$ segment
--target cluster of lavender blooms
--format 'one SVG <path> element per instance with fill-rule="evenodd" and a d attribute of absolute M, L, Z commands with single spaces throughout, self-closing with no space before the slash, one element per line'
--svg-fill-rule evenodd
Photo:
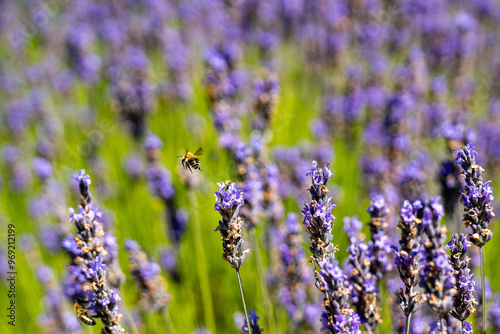
<path fill-rule="evenodd" d="M 398 226 L 401 231 L 401 238 L 399 242 L 399 246 L 396 250 L 395 264 L 398 270 L 401 279 L 405 287 L 405 290 L 401 289 L 397 294 L 399 303 L 404 315 L 408 318 L 417 311 L 425 300 L 425 296 L 421 292 L 412 290 L 419 285 L 420 279 L 420 274 L 423 267 L 422 263 L 421 244 L 421 236 L 422 226 L 421 217 L 418 216 L 418 210 L 420 205 L 420 201 L 413 204 L 406 200 L 403 204 L 400 211 L 400 221 Z"/>
<path fill-rule="evenodd" d="M 492 189 L 489 185 L 491 181 L 483 182 L 482 175 L 483 168 L 476 163 L 477 152 L 474 150 L 475 144 L 469 144 L 458 151 L 456 151 L 457 155 L 456 162 L 462 169 L 462 174 L 465 178 L 465 186 L 462 192 L 461 202 L 464 207 L 463 223 L 473 231 L 469 235 L 469 240 L 478 247 L 481 247 L 491 239 L 493 234 L 489 228 L 490 221 L 495 215 L 491 206 L 493 200 Z"/>
<path fill-rule="evenodd" d="M 467 249 L 469 248 L 470 244 L 464 234 L 460 233 L 461 234 L 454 234 L 447 245 L 450 253 L 449 261 L 453 269 L 453 273 L 455 280 L 455 288 L 457 292 L 453 299 L 453 307 L 450 313 L 453 317 L 465 324 L 467 318 L 476 311 L 473 305 L 477 304 L 474 296 L 475 288 L 474 275 L 470 273 L 469 265 L 470 259 L 467 255 Z"/>
<path fill-rule="evenodd" d="M 333 333 L 350 333 L 357 334 L 362 332 L 358 329 L 361 324 L 359 316 L 349 307 L 349 299 L 350 293 L 347 283 L 347 278 L 335 259 L 334 254 L 337 249 L 332 243 L 333 237 L 331 233 L 335 219 L 331 211 L 336 207 L 332 202 L 332 198 L 328 196 L 327 182 L 333 176 L 332 171 L 328 169 L 329 163 L 326 163 L 324 168 L 317 168 L 317 162 L 313 161 L 311 170 L 306 173 L 311 177 L 312 184 L 309 190 L 311 197 L 311 203 L 304 202 L 304 208 L 301 212 L 304 216 L 303 223 L 308 233 L 311 244 L 310 250 L 312 254 L 310 262 L 314 261 L 319 267 L 321 271 L 315 271 L 316 281 L 316 287 L 325 294 L 324 303 L 325 310 L 322 314 L 321 319 L 323 326 L 321 330 L 327 330 Z"/>
<path fill-rule="evenodd" d="M 214 193 L 216 199 L 215 210 L 219 212 L 221 216 L 218 226 L 213 230 L 220 232 L 223 243 L 223 252 L 222 256 L 224 260 L 228 261 L 234 269 L 239 270 L 245 259 L 245 255 L 250 253 L 251 249 L 244 249 L 245 242 L 242 237 L 241 232 L 244 222 L 238 214 L 241 206 L 244 204 L 244 197 L 243 192 L 236 188 L 236 184 L 230 181 L 217 183 L 219 190 Z"/>
<path fill-rule="evenodd" d="M 139 307 L 144 312 L 148 310 L 162 311 L 167 305 L 170 299 L 170 297 L 166 289 L 166 282 L 160 274 L 161 269 L 157 263 L 149 261 L 146 253 L 142 251 L 139 245 L 134 241 L 128 238 L 125 242 L 125 250 L 127 251 L 130 270 L 139 291 Z"/>
<path fill-rule="evenodd" d="M 72 110 L 84 90 L 93 109 L 109 89 L 116 103 L 111 105 L 134 138 L 143 138 L 157 99 L 186 99 L 190 92 L 190 61 L 197 49 L 206 48 L 206 81 L 220 145 L 232 151 L 251 149 L 238 168 L 246 168 L 240 186 L 245 193 L 246 202 L 240 213 L 253 227 L 262 215 L 272 215 L 274 226 L 281 224 L 280 197 L 294 197 L 300 201 L 306 183 L 304 153 L 311 153 L 316 161 L 325 162 L 332 150 L 334 137 L 348 138 L 350 147 L 358 147 L 360 136 L 365 152 L 362 168 L 371 194 L 382 193 L 390 210 L 396 209 L 405 198 L 406 213 L 401 212 L 400 228 L 403 235 L 396 257 L 396 265 L 405 284 L 429 268 L 442 274 L 446 271 L 428 265 L 425 244 L 430 234 L 441 243 L 428 252 L 442 254 L 442 234 L 428 229 L 417 200 L 431 179 L 433 161 L 421 161 L 411 153 L 428 139 L 445 138 L 449 148 L 460 149 L 474 130 L 478 129 L 481 153 L 485 153 L 478 162 L 494 174 L 499 167 L 498 114 L 495 110 L 500 63 L 495 47 L 500 39 L 495 29 L 500 21 L 500 13 L 494 1 L 353 1 L 302 1 L 262 0 L 236 1 L 210 0 L 126 2 L 122 3 L 81 0 L 69 6 L 51 6 L 39 1 L 26 4 L 22 1 L 1 3 L 0 36 L 5 47 L 5 65 L 0 68 L 1 95 L 5 105 L 0 128 L 14 141 L 3 146 L 8 183 L 13 193 L 28 193 L 37 186 L 28 166 L 32 152 L 53 164 L 56 151 L 63 149 L 60 127 L 71 119 L 81 124 L 81 113 Z M 259 165 L 252 143 L 244 146 L 241 97 L 246 94 L 240 57 L 255 45 L 259 48 L 261 61 L 272 65 L 277 51 L 290 45 L 296 53 L 316 80 L 305 80 L 324 94 L 324 108 L 312 131 L 316 141 L 296 155 L 287 152 L 276 154 L 277 172 L 271 164 Z M 469 146 L 460 152 L 457 161 L 464 170 L 466 185 L 463 192 L 464 220 L 472 230 L 467 240 L 480 247 L 490 240 L 493 199 L 491 187 L 481 180 L 481 169 L 475 162 L 474 149 Z M 391 263 L 384 257 L 386 238 L 395 244 L 393 217 L 378 225 L 384 215 L 371 211 L 371 239 L 366 246 L 373 249 L 368 272 L 380 282 L 391 270 Z M 186 212 L 173 206 L 175 195 L 168 170 L 158 166 L 148 170 L 151 189 L 166 203 L 172 241 L 180 239 L 186 227 Z M 269 78 L 269 84 L 255 86 L 254 107 L 262 113 L 250 120 L 255 130 L 271 128 L 269 112 L 277 93 L 274 76 Z M 451 221 L 460 192 L 459 168 L 445 160 L 440 173 L 445 212 Z M 468 309 L 470 283 L 459 286 L 460 277 L 452 263 L 456 291 L 451 311 L 462 317 Z M 110 284 L 117 251 L 115 239 L 106 231 L 101 241 Z M 308 229 L 321 237 L 312 247 L 332 247 L 331 218 L 318 208 L 317 222 L 325 217 L 327 231 Z M 65 291 L 74 296 L 87 284 L 87 278 L 79 274 L 79 262 Z M 63 232 L 42 226 L 40 240 L 53 251 Z M 484 98 L 491 108 L 476 125 L 472 113 L 475 102 Z M 77 262 L 84 258 L 75 239 L 66 239 L 63 245 Z M 39 179 L 47 179 L 49 165 L 37 159 L 32 164 Z M 94 142 L 96 131 L 92 131 L 89 156 L 93 162 L 99 147 Z M 158 51 L 168 76 L 164 78 L 153 61 Z M 33 211 L 40 215 L 47 208 L 42 201 L 33 204 Z M 44 138 L 34 146 L 30 138 L 31 130 Z M 444 330 L 439 322 L 432 326 L 431 332 Z M 100 223 L 104 223 L 99 211 L 91 208 Z M 79 128 L 96 130 L 96 122 Z M 72 223 L 79 224 L 80 212 L 76 212 Z M 404 306 L 410 315 L 409 292 Z M 339 327 L 350 329 L 350 325 L 339 320 Z M 465 321 L 463 331 L 472 331 L 471 326 Z M 329 73 L 344 73 L 344 77 L 334 77 Z M 64 198 L 64 193 L 55 192 L 55 197 Z M 50 105 L 47 101 L 65 101 Z"/>
<path fill-rule="evenodd" d="M 346 272 L 350 272 L 348 279 L 351 296 L 351 300 L 361 321 L 369 333 L 372 333 L 381 321 L 379 310 L 378 301 L 377 276 L 372 275 L 371 271 L 372 263 L 375 259 L 371 245 L 364 243 L 364 238 L 360 237 L 362 223 L 356 216 L 344 218 L 344 229 L 348 236 L 350 241 L 350 245 L 347 250 L 349 254 L 347 268 L 345 268 Z"/>
<path fill-rule="evenodd" d="M 452 275 L 453 269 L 448 260 L 448 257 L 443 246 L 446 240 L 446 236 L 447 228 L 440 225 L 440 221 L 444 214 L 444 209 L 439 202 L 439 196 L 431 200 L 421 201 L 414 203 L 414 209 L 417 204 L 417 217 L 421 215 L 422 232 L 425 237 L 424 247 L 425 265 L 421 272 L 422 278 L 421 284 L 427 296 L 427 300 L 430 307 L 442 317 L 448 314 L 453 306 L 453 297 L 457 292 L 455 288 L 455 277 Z"/>
<path fill-rule="evenodd" d="M 121 300 L 117 292 L 118 287 L 123 283 L 124 278 L 116 259 L 116 245 L 113 239 L 111 244 L 107 244 L 106 234 L 99 220 L 101 216 L 100 211 L 92 206 L 92 198 L 89 188 L 91 181 L 89 175 L 85 174 L 85 170 L 81 170 L 74 177 L 78 182 L 80 197 L 80 205 L 76 213 L 74 209 L 70 209 L 70 221 L 77 227 L 77 232 L 63 241 L 63 246 L 71 259 L 71 263 L 68 268 L 68 272 L 64 285 L 64 293 L 81 308 L 89 312 L 92 318 L 100 318 L 104 326 L 103 333 L 126 333 L 120 324 L 122 316 L 118 309 L 118 301 Z"/>

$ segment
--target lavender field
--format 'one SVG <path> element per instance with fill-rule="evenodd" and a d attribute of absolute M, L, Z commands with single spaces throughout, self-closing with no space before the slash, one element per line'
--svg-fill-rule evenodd
<path fill-rule="evenodd" d="M 224 0 L 28 0 L 0 2 L 0 279 L 1 333 L 171 333 L 175 334 L 240 333 L 500 333 L 500 251 L 496 218 L 500 185 L 500 5 L 498 0 Z"/>

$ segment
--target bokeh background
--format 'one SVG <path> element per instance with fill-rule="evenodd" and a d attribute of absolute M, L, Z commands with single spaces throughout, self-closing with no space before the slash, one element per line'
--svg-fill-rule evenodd
<path fill-rule="evenodd" d="M 455 204 L 444 219 L 450 232 L 463 231 L 455 170 L 443 170 L 443 163 L 454 159 L 453 149 L 474 141 L 485 176 L 497 190 L 500 153 L 499 36 L 500 7 L 497 1 L 401 1 L 199 0 L 95 1 L 31 0 L 0 3 L 0 148 L 1 152 L 0 233 L 1 276 L 0 297 L 2 308 L 8 303 L 5 264 L 7 224 L 14 224 L 17 236 L 16 328 L 9 326 L 5 317 L 0 322 L 0 333 L 56 333 L 51 318 L 55 309 L 38 274 L 45 264 L 53 270 L 55 290 L 61 289 L 69 259 L 60 246 L 63 232 L 76 232 L 69 223 L 68 207 L 78 207 L 78 190 L 71 175 L 84 168 L 91 177 L 93 199 L 104 213 L 107 230 L 117 238 L 119 263 L 127 278 L 121 290 L 125 326 L 131 333 L 165 333 L 169 321 L 176 333 L 191 333 L 205 328 L 214 333 L 238 333 L 242 308 L 234 270 L 221 258 L 222 248 L 217 226 L 220 215 L 214 210 L 216 182 L 239 179 L 239 166 L 234 153 L 257 140 L 262 146 L 260 153 L 266 164 L 278 167 L 276 196 L 284 210 L 273 223 L 263 206 L 254 233 L 244 228 L 243 237 L 254 251 L 240 268 L 248 306 L 261 317 L 260 322 L 266 333 L 316 332 L 320 323 L 317 309 L 310 309 L 311 324 L 296 328 L 280 298 L 278 242 L 270 231 L 284 221 L 285 212 L 300 214 L 310 181 L 305 175 L 313 160 L 330 163 L 335 175 L 329 184 L 337 208 L 333 212 L 337 219 L 333 233 L 340 263 L 347 257 L 348 238 L 342 229 L 342 217 L 356 215 L 365 223 L 370 219 L 366 211 L 372 194 L 383 193 L 391 209 L 390 235 L 395 235 L 399 208 L 404 198 L 415 199 L 423 193 L 433 197 L 448 189 Z M 137 241 L 152 261 L 160 263 L 172 299 L 164 312 L 138 312 L 138 291 L 130 274 L 124 244 L 127 237 Z M 170 236 L 171 224 L 164 202 L 148 188 L 148 160 L 143 141 L 154 134 L 162 140 L 160 161 L 175 190 L 175 208 L 184 218 L 186 229 L 177 245 Z M 489 310 L 499 303 L 498 258 L 497 225 L 493 219 L 493 240 L 485 246 Z M 381 292 L 383 322 L 377 332 L 396 332 L 400 313 L 384 285 Z M 202 172 L 185 173 L 178 156 L 203 146 Z M 258 106 L 259 97 L 270 101 L 269 121 L 262 129 L 254 124 L 264 115 Z M 308 302 L 321 308 L 321 295 L 309 281 Z M 430 313 L 414 332 L 426 333 L 433 318 Z M 65 299 L 57 305 L 71 313 L 73 303 Z M 100 332 L 100 325 L 74 332 Z M 303 231 L 303 246 L 308 258 L 307 234 Z M 273 89 L 263 92 L 261 84 L 271 82 Z M 500 321 L 490 316 L 491 332 Z M 474 270 L 478 271 L 478 258 L 473 256 Z M 310 273 L 314 268 L 303 260 Z"/>

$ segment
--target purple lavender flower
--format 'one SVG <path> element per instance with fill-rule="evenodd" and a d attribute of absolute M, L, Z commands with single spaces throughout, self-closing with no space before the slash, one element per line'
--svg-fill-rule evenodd
<path fill-rule="evenodd" d="M 475 144 L 468 144 L 460 150 L 456 150 L 457 155 L 456 162 L 462 169 L 462 174 L 465 178 L 465 187 L 462 192 L 462 197 L 461 201 L 464 208 L 464 212 L 463 221 L 466 227 L 468 227 L 473 231 L 469 235 L 469 240 L 480 248 L 491 239 L 493 234 L 489 228 L 490 219 L 495 216 L 491 205 L 493 200 L 492 189 L 489 185 L 490 181 L 483 183 L 482 174 L 483 169 L 476 162 L 477 152 L 474 150 Z"/>
<path fill-rule="evenodd" d="M 371 246 L 364 243 L 364 239 L 359 236 L 362 226 L 362 222 L 358 220 L 356 216 L 344 218 L 344 231 L 348 234 L 350 241 L 350 245 L 347 250 L 349 254 L 348 263 L 348 267 L 350 270 L 350 275 L 348 279 L 352 302 L 356 309 L 357 314 L 367 330 L 372 333 L 381 320 L 379 312 L 378 300 L 377 277 L 372 275 L 370 271 L 372 258 L 374 258 Z"/>
<path fill-rule="evenodd" d="M 243 192 L 236 188 L 236 184 L 230 181 L 216 183 L 220 189 L 214 193 L 216 202 L 214 208 L 222 216 L 218 226 L 213 231 L 220 231 L 223 242 L 223 252 L 222 257 L 231 264 L 232 267 L 238 270 L 244 262 L 246 254 L 250 253 L 250 249 L 244 250 L 244 241 L 240 233 L 244 222 L 238 215 L 240 208 L 244 202 Z"/>
<path fill-rule="evenodd" d="M 49 161 L 45 160 L 47 159 L 37 157 L 33 160 L 32 165 L 33 168 L 38 177 L 43 180 L 48 178 L 48 177 L 52 175 L 52 166 Z"/>
<path fill-rule="evenodd" d="M 317 281 L 317 285 L 321 291 L 325 294 L 324 303 L 325 311 L 322 313 L 321 320 L 323 326 L 320 331 L 328 330 L 332 333 L 345 333 L 361 334 L 359 327 L 361 323 L 358 315 L 353 310 L 349 308 L 349 298 L 350 292 L 347 286 L 347 278 L 336 262 L 334 258 L 331 256 L 319 261 L 320 272 L 315 272 Z"/>
<path fill-rule="evenodd" d="M 250 320 L 251 332 L 252 334 L 255 333 L 259 334 L 263 332 L 263 330 L 258 323 L 258 319 L 261 317 L 258 317 L 255 310 L 252 310 L 248 312 L 249 320 Z M 247 323 L 243 317 L 243 319 L 244 323 L 241 329 L 244 333 L 249 333 L 249 331 Z"/>
<path fill-rule="evenodd" d="M 85 276 L 90 284 L 92 290 L 87 290 L 86 294 L 88 298 L 86 307 L 97 312 L 96 317 L 100 318 L 104 325 L 102 332 L 112 334 L 125 333 L 125 330 L 121 327 L 120 323 L 122 316 L 119 312 L 117 302 L 121 300 L 117 292 L 117 289 L 112 289 L 106 281 L 106 265 L 102 263 L 102 258 L 97 256 L 94 261 L 89 261 L 88 268 L 84 269 Z"/>
<path fill-rule="evenodd" d="M 330 211 L 337 206 L 331 203 L 332 198 L 327 195 L 329 191 L 326 185 L 328 181 L 332 176 L 332 172 L 328 169 L 329 163 L 325 163 L 325 169 L 317 168 L 317 164 L 314 160 L 312 164 L 313 168 L 305 174 L 311 177 L 312 185 L 309 190 L 312 198 L 310 203 L 304 202 L 304 209 L 301 211 L 304 216 L 303 223 L 309 235 L 312 245 L 310 249 L 316 262 L 332 256 L 336 249 L 332 243 L 332 237 L 331 232 L 335 218 Z"/>
<path fill-rule="evenodd" d="M 447 244 L 451 254 L 449 261 L 453 269 L 457 293 L 453 298 L 453 308 L 450 313 L 454 317 L 462 322 L 463 322 L 468 318 L 470 314 L 475 312 L 474 305 L 477 303 L 474 297 L 475 283 L 473 279 L 474 275 L 470 273 L 469 264 L 470 259 L 467 255 L 467 250 L 470 245 L 465 235 L 461 233 L 459 234 L 454 234 L 451 239 Z"/>
<path fill-rule="evenodd" d="M 89 188 L 91 181 L 85 170 L 81 170 L 73 177 L 77 180 L 80 193 L 80 205 L 77 212 L 70 207 L 70 221 L 78 228 L 75 236 L 63 240 L 63 246 L 66 250 L 71 260 L 71 264 L 68 268 L 68 275 L 64 283 L 64 289 L 67 296 L 77 303 L 79 307 L 91 313 L 93 318 L 100 318 L 104 325 L 103 332 L 113 334 L 125 332 L 119 323 L 122 316 L 118 311 L 117 301 L 120 299 L 115 289 L 123 283 L 124 277 L 115 258 L 117 251 L 117 247 L 114 238 L 106 238 L 106 234 L 100 221 L 102 214 L 98 209 L 94 209 L 91 202 L 92 198 Z M 110 269 L 104 264 L 105 259 Z"/>
<path fill-rule="evenodd" d="M 421 263 L 421 239 L 420 235 L 421 231 L 421 217 L 418 213 L 423 204 L 419 200 L 412 204 L 405 199 L 400 211 L 400 219 L 398 227 L 401 231 L 401 237 L 394 262 L 398 270 L 401 279 L 405 286 L 405 291 L 401 288 L 397 295 L 399 303 L 404 315 L 408 318 L 418 310 L 421 304 L 425 301 L 425 297 L 420 292 L 412 290 L 419 284 L 420 272 L 423 267 Z"/>
<path fill-rule="evenodd" d="M 387 230 L 388 224 L 386 220 L 386 216 L 389 210 L 387 207 L 384 197 L 382 195 L 378 195 L 373 198 L 367 211 L 371 217 L 369 224 L 371 235 L 370 247 L 373 255 L 373 260 L 371 261 L 370 272 L 376 279 L 378 285 L 383 278 L 386 272 L 390 271 L 392 266 L 388 260 L 387 254 L 389 253 L 389 243 L 387 235 Z"/>
<path fill-rule="evenodd" d="M 426 263 L 422 272 L 422 279 L 421 284 L 424 288 L 427 295 L 428 302 L 433 310 L 442 316 L 450 311 L 453 306 L 453 302 L 452 297 L 457 293 L 454 288 L 456 283 L 453 275 L 453 269 L 449 263 L 448 258 L 443 246 L 446 239 L 447 228 L 440 225 L 440 221 L 444 214 L 444 208 L 439 202 L 439 196 L 429 201 L 421 202 L 422 208 L 418 210 L 421 215 L 422 228 L 426 238 L 424 254 L 426 258 Z"/>
<path fill-rule="evenodd" d="M 125 242 L 125 248 L 128 254 L 129 267 L 138 289 L 140 298 L 139 303 L 140 308 L 143 312 L 148 310 L 163 311 L 167 305 L 170 299 L 170 297 L 166 289 L 166 283 L 164 279 L 160 274 L 160 266 L 156 263 L 149 261 L 146 254 L 136 242 L 128 238 Z"/>

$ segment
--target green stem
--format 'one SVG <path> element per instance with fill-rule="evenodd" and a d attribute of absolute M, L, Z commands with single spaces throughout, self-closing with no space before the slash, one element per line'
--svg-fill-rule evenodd
<path fill-rule="evenodd" d="M 486 308 L 485 287 L 485 263 L 484 252 L 484 248 L 482 245 L 480 248 L 479 246 L 480 252 L 480 257 L 481 275 L 481 279 L 482 301 L 482 330 L 483 334 L 486 334 L 486 312 L 487 312 Z"/>
<path fill-rule="evenodd" d="M 245 315 L 248 329 L 248 333 L 251 334 L 252 332 L 250 323 L 245 299 L 244 294 L 240 273 L 239 269 L 236 269 L 237 276 L 239 285 L 240 293 L 241 295 L 244 308 Z"/>
<path fill-rule="evenodd" d="M 444 317 L 442 313 L 440 316 L 441 328 L 441 333 L 447 334 L 447 330 Z"/>
<path fill-rule="evenodd" d="M 411 315 L 411 313 L 406 317 L 405 334 L 409 334 L 411 318 L 412 313 Z M 409 295 L 411 296 L 413 292 L 412 289 L 413 291 L 413 286 L 410 286 L 410 288 Z"/>
<path fill-rule="evenodd" d="M 406 319 L 405 334 L 409 334 L 410 324 L 411 318 L 411 314 L 407 316 Z"/>
<path fill-rule="evenodd" d="M 262 296 L 265 306 L 270 328 L 272 333 L 278 333 L 274 317 L 273 305 L 271 301 L 270 296 L 269 290 L 265 278 L 267 276 L 265 272 L 261 254 L 260 249 L 259 243 L 257 237 L 255 227 L 251 231 L 253 247 L 257 264 L 257 268 L 259 280 Z"/>
<path fill-rule="evenodd" d="M 200 223 L 198 213 L 198 208 L 197 197 L 193 190 L 189 189 L 188 194 L 189 200 L 191 204 L 193 218 L 192 220 L 194 224 L 196 244 L 194 248 L 196 249 L 199 267 L 199 273 L 200 285 L 203 308 L 203 312 L 206 326 L 214 333 L 217 332 L 214 319 L 214 311 L 206 263 L 205 252 L 203 244 L 203 239 L 201 233 Z"/>

